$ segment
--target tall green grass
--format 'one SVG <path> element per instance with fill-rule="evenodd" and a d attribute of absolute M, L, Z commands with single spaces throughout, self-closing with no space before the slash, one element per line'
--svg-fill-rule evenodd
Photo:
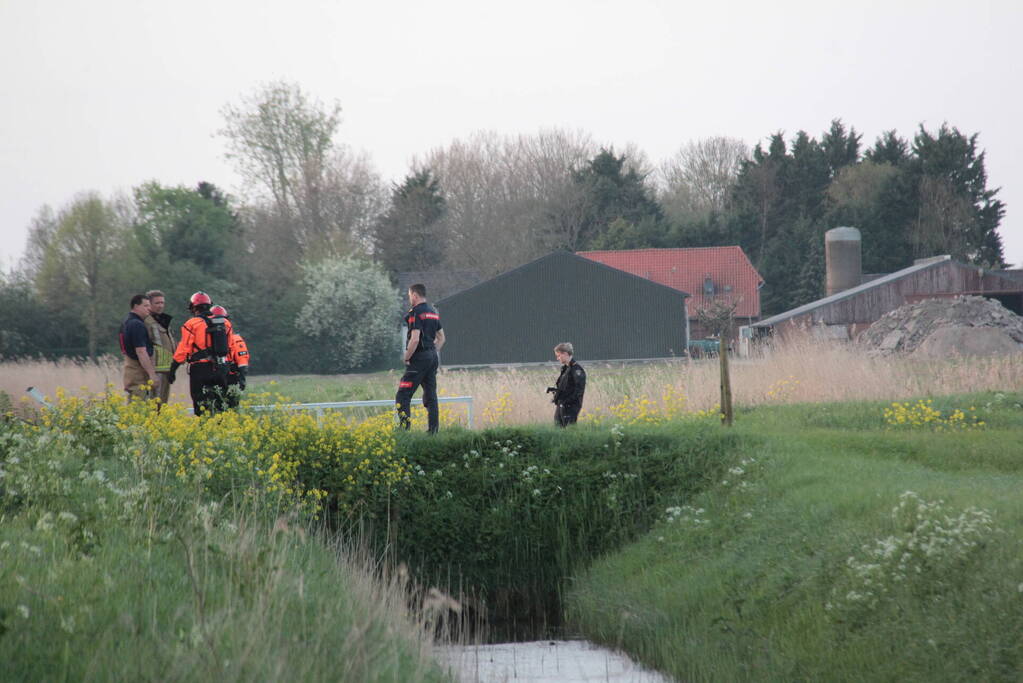
<path fill-rule="evenodd" d="M 742 445 L 736 434 L 720 430 L 712 419 L 660 427 L 601 428 L 581 425 L 571 429 L 514 427 L 481 431 L 445 430 L 435 437 L 409 433 L 398 444 L 413 471 L 412 480 L 398 499 L 376 501 L 374 508 L 362 511 L 379 548 L 392 548 L 394 561 L 406 563 L 420 582 L 463 597 L 470 614 L 488 623 L 491 639 L 535 639 L 560 632 L 560 594 L 568 578 L 595 558 L 638 536 L 652 525 L 664 500 L 697 492 L 721 475 Z"/>
<path fill-rule="evenodd" d="M 73 431 L 52 431 L 0 420 L 0 669 L 4 680 L 113 680 L 224 681 L 276 680 L 429 681 L 448 678 L 428 657 L 428 634 L 407 613 L 405 585 L 375 578 L 357 553 L 306 524 L 277 511 L 269 501 L 230 497 L 211 501 L 172 475 L 173 470 L 135 450 L 133 440 L 110 435 L 80 439 Z"/>
<path fill-rule="evenodd" d="M 1018 680 L 1023 674 L 1023 504 L 1019 493 L 1023 484 L 1023 396 L 1003 393 L 942 398 L 945 408 L 977 405 L 988 426 L 949 434 L 923 430 L 888 430 L 880 419 L 883 403 L 763 407 L 740 415 L 738 432 L 759 437 L 762 442 L 711 488 L 665 508 L 660 524 L 642 539 L 615 552 L 576 577 L 567 600 L 571 623 L 588 637 L 622 648 L 682 680 Z"/>

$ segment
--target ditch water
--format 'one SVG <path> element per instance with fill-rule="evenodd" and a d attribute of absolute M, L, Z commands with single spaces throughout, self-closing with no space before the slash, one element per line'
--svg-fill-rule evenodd
<path fill-rule="evenodd" d="M 461 683 L 495 683 L 508 681 L 566 683 L 607 681 L 617 683 L 670 683 L 669 679 L 658 673 L 647 670 L 624 655 L 583 640 L 544 640 L 539 641 L 439 647 L 435 651 L 438 660 L 452 671 Z"/>

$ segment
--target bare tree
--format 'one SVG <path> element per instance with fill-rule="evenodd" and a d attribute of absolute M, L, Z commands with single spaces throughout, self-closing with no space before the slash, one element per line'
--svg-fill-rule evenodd
<path fill-rule="evenodd" d="M 502 137 L 492 132 L 477 132 L 465 140 L 456 140 L 446 147 L 435 149 L 414 162 L 414 169 L 429 169 L 438 179 L 447 205 L 446 232 L 450 237 L 448 260 L 453 267 L 474 269 L 488 275 L 502 271 L 565 245 L 565 235 L 573 230 L 568 207 L 573 206 L 573 187 L 571 169 L 585 162 L 594 150 L 588 136 L 556 130 L 546 130 L 531 136 Z"/>
<path fill-rule="evenodd" d="M 297 84 L 280 81 L 265 85 L 243 99 L 239 105 L 226 105 L 222 111 L 226 126 L 219 132 L 227 140 L 228 154 L 244 180 L 260 190 L 259 196 L 268 200 L 285 225 L 289 226 L 303 252 L 323 256 L 346 254 L 364 247 L 369 226 L 380 212 L 386 192 L 378 175 L 365 155 L 358 155 L 333 140 L 340 125 L 341 106 L 336 102 L 327 105 L 311 100 Z"/>
<path fill-rule="evenodd" d="M 42 205 L 30 223 L 27 241 L 26 249 L 20 263 L 20 271 L 30 280 L 35 280 L 44 266 L 47 252 L 51 243 L 55 238 L 58 226 L 57 216 L 50 205 Z"/>
<path fill-rule="evenodd" d="M 379 174 L 366 154 L 354 154 L 341 148 L 333 156 L 325 174 L 324 201 L 323 211 L 327 222 L 333 228 L 326 233 L 318 250 L 327 255 L 335 257 L 345 254 L 357 253 L 368 254 L 371 248 L 373 225 L 386 208 L 387 200 L 387 189 Z"/>
<path fill-rule="evenodd" d="M 668 215 L 675 218 L 691 216 L 725 209 L 729 201 L 731 190 L 738 176 L 742 163 L 750 157 L 749 147 L 742 140 L 726 137 L 711 137 L 687 143 L 671 157 L 663 162 L 658 169 L 659 199 Z"/>

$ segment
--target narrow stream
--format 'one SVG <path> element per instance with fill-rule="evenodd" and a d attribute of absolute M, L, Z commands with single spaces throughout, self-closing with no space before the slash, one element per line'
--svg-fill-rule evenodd
<path fill-rule="evenodd" d="M 609 681 L 617 683 L 669 683 L 669 679 L 658 673 L 647 670 L 624 655 L 583 640 L 544 640 L 540 641 L 439 647 L 435 651 L 438 660 L 451 669 L 462 683 L 494 683 L 512 681 L 526 681 L 567 683 Z"/>

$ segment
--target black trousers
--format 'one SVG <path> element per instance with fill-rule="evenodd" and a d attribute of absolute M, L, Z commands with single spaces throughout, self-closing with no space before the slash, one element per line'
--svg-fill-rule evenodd
<path fill-rule="evenodd" d="M 227 388 L 225 375 L 211 362 L 192 363 L 189 367 L 189 375 L 190 393 L 193 403 L 193 409 L 195 416 L 203 413 L 212 414 L 227 409 L 226 398 Z"/>
<path fill-rule="evenodd" d="M 435 350 L 417 352 L 412 356 L 400 381 L 395 399 L 400 424 L 405 430 L 410 428 L 410 408 L 411 400 L 416 390 L 422 385 L 423 391 L 423 404 L 427 411 L 429 433 L 437 433 L 439 426 L 439 405 L 437 398 L 436 374 L 439 367 L 439 358 Z"/>
<path fill-rule="evenodd" d="M 581 405 L 569 405 L 557 404 L 555 410 L 554 419 L 556 426 L 564 427 L 577 422 L 578 416 L 581 409 Z"/>

